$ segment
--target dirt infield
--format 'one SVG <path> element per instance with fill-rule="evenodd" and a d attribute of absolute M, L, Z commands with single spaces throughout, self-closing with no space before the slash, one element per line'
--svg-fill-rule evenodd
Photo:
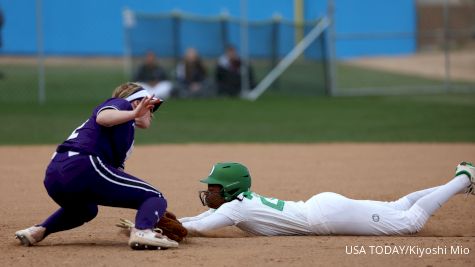
<path fill-rule="evenodd" d="M 19 246 L 13 236 L 15 231 L 41 221 L 58 207 L 49 197 L 42 184 L 44 170 L 53 150 L 54 146 L 16 147 L 0 147 L 1 228 L 1 251 L 0 266 L 276 266 L 316 266 L 320 265 L 353 266 L 357 265 L 372 266 L 415 266 L 472 266 L 475 258 L 475 197 L 455 196 L 432 217 L 422 232 L 414 236 L 387 237 L 325 236 L 291 237 L 249 237 L 233 227 L 219 232 L 212 237 L 189 238 L 176 249 L 161 251 L 133 251 L 127 247 L 127 239 L 113 226 L 120 217 L 134 219 L 134 210 L 101 207 L 96 219 L 80 228 L 51 235 L 37 246 L 27 248 Z M 127 164 L 128 171 L 150 182 L 164 192 L 169 202 L 169 208 L 180 217 L 194 215 L 204 210 L 197 196 L 197 191 L 205 187 L 197 181 L 208 174 L 212 164 L 218 161 L 237 161 L 245 163 L 250 168 L 253 179 L 253 189 L 260 194 L 291 200 L 305 200 L 318 192 L 329 191 L 337 192 L 353 198 L 387 200 L 395 199 L 409 192 L 443 183 L 452 177 L 456 163 L 463 160 L 475 160 L 475 144 L 333 144 L 271 145 L 248 144 L 198 145 L 176 145 L 138 146 Z M 396 254 L 394 246 L 410 246 L 414 249 L 430 250 L 438 255 Z M 361 250 L 362 246 L 366 252 L 358 255 L 347 254 L 350 248 Z"/>
<path fill-rule="evenodd" d="M 445 63 L 445 55 L 441 52 L 428 52 L 404 56 L 382 57 L 360 58 L 347 61 L 346 64 L 357 66 L 364 67 L 376 70 L 382 70 L 391 72 L 418 76 L 435 79 L 442 79 L 446 78 Z M 471 82 L 475 82 L 475 49 L 470 50 L 452 51 L 449 56 L 450 76 L 452 80 Z"/>

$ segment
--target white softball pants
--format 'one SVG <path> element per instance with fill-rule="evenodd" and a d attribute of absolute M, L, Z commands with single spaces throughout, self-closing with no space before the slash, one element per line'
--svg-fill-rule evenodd
<path fill-rule="evenodd" d="M 420 231 L 430 216 L 449 199 L 456 194 L 465 192 L 470 183 L 469 178 L 465 175 L 459 175 L 444 185 L 415 192 L 403 197 L 396 201 L 391 202 L 387 202 L 367 200 L 354 200 L 335 193 L 327 192 L 315 195 L 306 202 L 309 222 L 314 233 L 318 235 L 398 235 L 411 234 Z"/>

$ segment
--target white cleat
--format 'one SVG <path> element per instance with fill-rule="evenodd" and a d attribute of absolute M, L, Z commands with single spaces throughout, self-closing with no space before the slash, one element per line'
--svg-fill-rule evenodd
<path fill-rule="evenodd" d="M 469 193 L 475 195 L 475 168 L 472 163 L 468 162 L 461 162 L 456 168 L 456 172 L 455 176 L 461 175 L 463 174 L 467 175 L 470 180 L 471 184 L 468 188 L 467 190 L 467 194 Z"/>
<path fill-rule="evenodd" d="M 33 226 L 26 229 L 20 230 L 15 233 L 16 238 L 20 240 L 22 246 L 30 246 L 35 244 L 39 242 L 44 239 L 45 228 L 41 226 Z"/>
<path fill-rule="evenodd" d="M 131 248 L 135 250 L 154 249 L 162 249 L 173 248 L 178 247 L 178 243 L 175 241 L 170 239 L 164 235 L 161 234 L 150 229 L 140 230 L 135 228 L 131 228 L 130 238 L 128 243 Z"/>

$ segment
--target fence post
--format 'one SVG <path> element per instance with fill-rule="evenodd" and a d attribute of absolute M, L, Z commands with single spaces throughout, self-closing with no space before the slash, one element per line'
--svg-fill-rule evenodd
<path fill-rule="evenodd" d="M 124 42 L 125 46 L 124 59 L 123 58 L 124 64 L 124 77 L 125 75 L 127 80 L 133 79 L 132 78 L 133 74 L 132 59 L 132 55 L 131 32 L 131 28 L 133 28 L 135 24 L 135 19 L 133 11 L 126 7 L 126 8 L 123 9 L 123 13 L 124 35 Z"/>
<path fill-rule="evenodd" d="M 222 51 L 224 51 L 226 47 L 229 43 L 228 31 L 229 15 L 228 13 L 224 12 L 220 14 L 220 24 L 222 48 Z"/>
<path fill-rule="evenodd" d="M 278 62 L 279 56 L 279 38 L 280 30 L 279 32 L 280 25 L 282 21 L 282 18 L 280 14 L 274 14 L 272 21 L 272 30 L 271 35 L 272 33 L 271 42 L 271 62 L 270 71 L 276 67 Z M 279 78 L 277 78 L 273 85 L 276 89 L 279 89 Z"/>
<path fill-rule="evenodd" d="M 449 9 L 449 5 L 448 0 L 444 0 L 443 14 L 444 30 L 444 50 L 445 72 L 445 77 L 444 82 L 447 93 L 450 89 L 450 32 Z"/>
<path fill-rule="evenodd" d="M 180 58 L 181 42 L 181 37 L 180 39 L 181 34 L 180 30 L 182 15 L 178 11 L 174 11 L 173 13 L 172 11 L 172 18 L 173 38 L 173 43 L 174 63 L 175 67 L 178 63 Z"/>
<path fill-rule="evenodd" d="M 271 51 L 271 61 L 272 67 L 270 68 L 274 68 L 277 64 L 277 63 L 279 56 L 279 27 L 281 23 L 281 17 L 278 13 L 273 16 L 272 24 Z"/>
<path fill-rule="evenodd" d="M 337 93 L 337 83 L 336 78 L 337 80 L 336 59 L 336 41 L 335 18 L 335 9 L 334 0 L 328 0 L 328 4 L 327 8 L 328 16 L 330 23 L 326 45 L 328 52 L 328 62 L 329 62 L 328 66 L 327 75 L 327 86 L 326 92 L 327 90 L 329 96 L 335 96 Z"/>
<path fill-rule="evenodd" d="M 36 0 L 36 8 L 37 40 L 38 50 L 37 54 L 38 64 L 38 100 L 40 104 L 44 104 L 46 100 L 45 81 L 44 58 L 44 42 L 43 23 L 42 4 L 42 0 Z"/>
<path fill-rule="evenodd" d="M 241 5 L 240 32 L 241 38 L 240 42 L 241 58 L 241 64 L 240 68 L 241 74 L 241 95 L 246 95 L 250 92 L 249 79 L 249 75 L 250 71 L 249 68 L 250 64 L 248 46 L 248 29 L 249 25 L 248 20 L 248 4 L 247 0 L 241 0 Z"/>
<path fill-rule="evenodd" d="M 328 31 L 324 33 L 323 32 L 320 44 L 322 48 L 321 50 L 322 52 L 322 61 L 324 76 L 324 94 L 327 96 L 331 96 L 330 77 L 330 71 L 328 67 L 330 64 L 330 59 L 328 45 L 329 44 L 328 40 L 329 36 Z"/>
<path fill-rule="evenodd" d="M 295 35 L 295 45 L 296 45 L 303 39 L 304 35 L 304 1 L 302 0 L 294 0 L 294 15 Z"/>

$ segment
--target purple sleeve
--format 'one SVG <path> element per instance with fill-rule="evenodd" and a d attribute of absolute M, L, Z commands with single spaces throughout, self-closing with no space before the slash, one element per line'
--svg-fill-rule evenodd
<path fill-rule="evenodd" d="M 107 100 L 95 108 L 90 118 L 84 123 L 74 130 L 72 134 L 57 148 L 57 152 L 73 151 L 100 157 L 105 162 L 115 167 L 123 167 L 127 154 L 133 143 L 134 139 L 134 120 L 129 121 L 112 127 L 104 127 L 96 123 L 97 114 L 102 110 L 106 109 L 127 110 L 133 110 L 131 105 L 126 99 L 112 98 Z"/>
<path fill-rule="evenodd" d="M 101 146 L 110 147 L 105 150 L 111 151 L 107 154 L 109 154 L 110 163 L 114 166 L 124 168 L 124 163 L 127 156 L 127 153 L 133 143 L 134 137 L 134 121 L 130 121 L 125 123 L 113 126 L 114 127 L 107 127 L 99 126 L 103 129 L 102 131 L 107 135 L 107 140 L 103 139 Z M 106 109 L 127 110 L 132 110 L 132 106 L 127 100 L 120 98 L 111 98 L 106 101 L 97 107 L 93 114 L 95 118 L 99 112 Z"/>
<path fill-rule="evenodd" d="M 132 110 L 132 106 L 131 105 L 127 100 L 120 98 L 110 98 L 104 102 L 96 108 L 93 115 L 96 116 L 101 111 L 107 109 L 126 110 Z"/>

